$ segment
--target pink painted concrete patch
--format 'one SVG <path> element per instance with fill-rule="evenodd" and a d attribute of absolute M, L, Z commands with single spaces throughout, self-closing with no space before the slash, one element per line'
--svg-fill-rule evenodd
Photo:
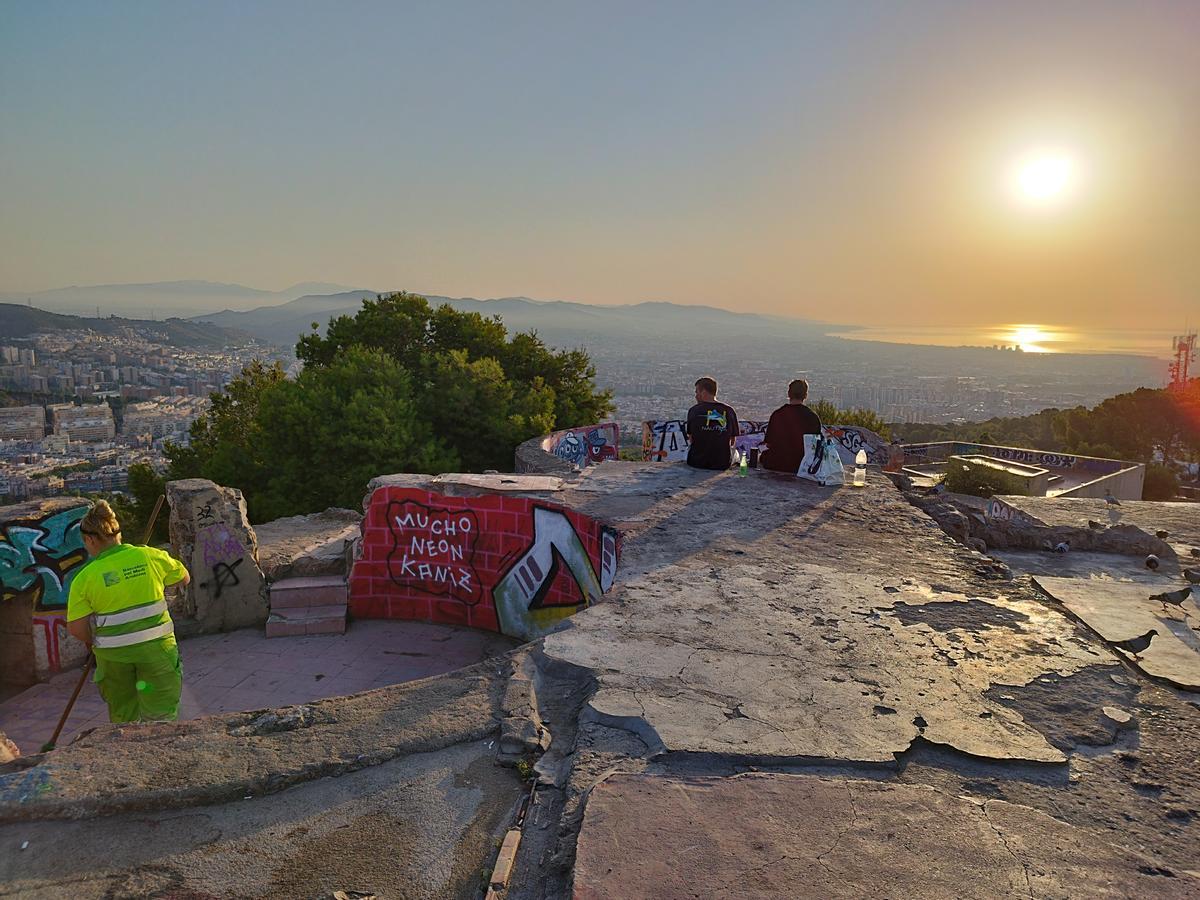
<path fill-rule="evenodd" d="M 345 634 L 323 634 L 267 639 L 259 628 L 186 639 L 180 643 L 184 675 L 180 714 L 182 719 L 253 709 L 278 707 L 349 694 L 453 671 L 510 649 L 518 643 L 498 634 L 454 626 L 400 621 L 360 621 L 349 625 Z M 0 703 L 0 729 L 26 754 L 36 753 L 49 738 L 80 676 L 79 669 L 63 672 Z M 108 723 L 107 708 L 90 680 L 81 693 L 58 743 L 64 746 L 85 730 Z"/>

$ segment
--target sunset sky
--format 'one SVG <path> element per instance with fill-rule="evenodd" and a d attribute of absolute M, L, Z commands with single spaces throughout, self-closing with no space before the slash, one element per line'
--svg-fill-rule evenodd
<path fill-rule="evenodd" d="M 1028 321 L 1089 328 L 1177 328 L 1200 321 L 1200 2 L 1101 2 L 564 3 L 40 2 L 0 4 L 0 290 L 32 291 L 69 285 L 204 278 L 276 290 L 305 279 L 483 297 L 514 295 L 610 303 L 662 300 L 846 322 L 973 324 Z"/>

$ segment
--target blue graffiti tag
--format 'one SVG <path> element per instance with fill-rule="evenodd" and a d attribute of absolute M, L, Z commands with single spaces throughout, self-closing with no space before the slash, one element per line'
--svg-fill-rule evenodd
<path fill-rule="evenodd" d="M 0 532 L 0 580 L 3 601 L 32 594 L 37 610 L 66 608 L 70 581 L 75 573 L 87 560 L 78 526 L 87 511 L 87 506 L 78 506 L 55 513 L 40 520 L 20 520 L 7 523 Z"/>

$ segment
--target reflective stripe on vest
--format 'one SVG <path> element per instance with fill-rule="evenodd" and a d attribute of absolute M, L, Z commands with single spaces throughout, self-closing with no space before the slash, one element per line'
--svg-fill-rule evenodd
<path fill-rule="evenodd" d="M 141 619 L 158 616 L 167 611 L 167 605 L 164 599 L 148 605 L 131 608 L 116 613 L 106 614 L 97 614 L 96 619 L 96 627 L 100 628 L 127 624 Z"/>
<path fill-rule="evenodd" d="M 101 649 L 109 649 L 133 645 L 168 636 L 173 634 L 173 624 L 170 620 L 160 625 L 138 631 L 117 635 L 101 635 L 97 634 L 94 638 L 94 647 Z"/>

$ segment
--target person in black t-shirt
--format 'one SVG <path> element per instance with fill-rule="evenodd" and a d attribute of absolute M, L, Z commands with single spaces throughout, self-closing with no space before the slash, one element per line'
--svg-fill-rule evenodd
<path fill-rule="evenodd" d="M 717 384 L 712 377 L 702 377 L 695 382 L 695 392 L 696 404 L 689 409 L 685 426 L 690 443 L 687 459 L 688 465 L 696 468 L 717 470 L 728 469 L 732 463 L 732 449 L 740 428 L 736 413 L 731 407 L 716 400 Z"/>
<path fill-rule="evenodd" d="M 773 412 L 770 417 L 764 443 L 767 448 L 760 456 L 761 467 L 777 471 L 796 473 L 804 456 L 804 434 L 820 435 L 821 423 L 818 416 L 805 404 L 808 394 L 808 383 L 801 378 L 791 382 L 788 387 L 788 403 Z"/>

